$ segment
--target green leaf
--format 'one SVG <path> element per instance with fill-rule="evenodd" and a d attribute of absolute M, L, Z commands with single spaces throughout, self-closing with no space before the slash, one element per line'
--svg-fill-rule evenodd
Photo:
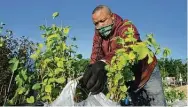
<path fill-rule="evenodd" d="M 8 103 L 12 105 L 14 104 L 14 103 L 13 99 L 9 100 L 8 99 Z M 6 105 L 5 104 L 5 106 L 6 106 Z"/>
<path fill-rule="evenodd" d="M 52 87 L 51 85 L 46 85 L 45 88 L 45 92 L 51 93 Z"/>
<path fill-rule="evenodd" d="M 123 56 L 125 55 L 121 55 L 118 60 L 117 66 L 117 70 L 122 70 L 124 66 L 125 66 L 127 62 L 127 58 L 125 58 L 129 55 Z"/>
<path fill-rule="evenodd" d="M 43 82 L 47 83 L 48 79 L 47 77 L 46 80 L 45 78 Z"/>
<path fill-rule="evenodd" d="M 43 31 L 46 30 L 46 26 L 44 25 L 39 26 L 41 31 L 42 29 Z"/>
<path fill-rule="evenodd" d="M 120 73 L 116 73 L 118 74 L 115 74 L 115 80 L 119 80 L 123 77 Z"/>
<path fill-rule="evenodd" d="M 17 75 L 15 79 L 16 80 L 16 84 L 20 87 L 21 85 L 22 87 L 23 81 L 20 77 L 20 75 Z"/>
<path fill-rule="evenodd" d="M 111 71 L 110 73 L 109 71 L 107 74 L 107 77 L 111 77 L 112 75 Z"/>
<path fill-rule="evenodd" d="M 137 39 L 135 39 L 132 35 L 128 35 L 128 38 L 125 38 L 125 42 L 127 43 L 128 42 L 133 42 L 133 43 L 137 41 Z"/>
<path fill-rule="evenodd" d="M 54 12 L 52 15 L 53 19 L 59 16 L 59 13 L 58 12 Z"/>
<path fill-rule="evenodd" d="M 58 34 L 53 34 L 47 37 L 47 41 L 50 41 L 54 39 L 59 39 L 59 38 Z"/>
<path fill-rule="evenodd" d="M 52 34 L 52 30 L 51 29 L 47 31 L 46 30 L 46 35 L 51 35 Z"/>
<path fill-rule="evenodd" d="M 82 59 L 82 54 L 78 54 L 77 57 L 78 59 Z"/>
<path fill-rule="evenodd" d="M 26 99 L 27 103 L 34 103 L 34 97 L 33 96 L 29 96 L 31 97 Z"/>
<path fill-rule="evenodd" d="M 152 44 L 155 49 L 156 51 L 159 46 L 153 37 L 155 35 L 151 34 L 148 34 L 147 37 L 147 42 L 150 46 Z"/>
<path fill-rule="evenodd" d="M 158 55 L 161 51 L 160 46 L 156 49 L 156 50 L 155 54 Z"/>
<path fill-rule="evenodd" d="M 123 86 L 120 86 L 120 90 L 124 92 L 128 91 L 127 90 L 127 88 L 124 84 Z"/>
<path fill-rule="evenodd" d="M 61 57 L 60 59 L 62 62 L 65 61 L 65 57 Z"/>
<path fill-rule="evenodd" d="M 43 48 L 43 44 L 41 43 L 38 44 L 38 49 L 42 49 Z"/>
<path fill-rule="evenodd" d="M 57 83 L 61 83 L 61 84 L 65 82 L 65 78 L 63 77 L 61 77 L 57 79 L 56 80 Z"/>
<path fill-rule="evenodd" d="M 146 42 L 150 47 L 152 45 L 150 41 L 147 40 Z"/>
<path fill-rule="evenodd" d="M 49 95 L 45 95 L 47 96 L 42 97 L 42 101 L 49 100 L 51 100 L 51 97 Z"/>
<path fill-rule="evenodd" d="M 110 63 L 113 64 L 115 63 L 113 62 L 115 62 L 117 57 L 115 56 L 113 56 Z M 107 65 L 107 68 L 109 69 L 110 66 Z M 107 70 L 107 71 L 108 71 L 108 70 Z"/>
<path fill-rule="evenodd" d="M 120 79 L 119 84 L 120 85 L 124 85 L 125 83 L 124 84 L 124 79 Z"/>
<path fill-rule="evenodd" d="M 56 50 L 60 50 L 61 49 L 60 46 L 56 46 Z"/>
<path fill-rule="evenodd" d="M 18 94 L 23 94 L 24 93 L 26 89 L 23 87 L 19 88 L 18 88 L 17 92 L 18 90 Z"/>
<path fill-rule="evenodd" d="M 39 48 L 38 48 L 35 53 L 34 53 L 29 57 L 32 58 L 34 60 L 36 60 L 38 58 L 41 51 Z"/>
<path fill-rule="evenodd" d="M 3 45 L 3 41 L 4 42 L 2 37 L 0 37 L 0 47 L 4 46 Z"/>
<path fill-rule="evenodd" d="M 51 60 L 52 59 L 46 58 L 44 61 L 45 64 L 48 64 Z"/>
<path fill-rule="evenodd" d="M 63 42 L 62 41 L 61 46 L 62 50 L 64 51 L 67 47 L 65 43 Z"/>
<path fill-rule="evenodd" d="M 136 56 L 133 51 L 131 51 L 128 56 L 129 56 L 129 59 L 133 60 L 137 57 Z"/>
<path fill-rule="evenodd" d="M 129 34 L 130 35 L 134 35 L 134 29 L 131 27 L 133 26 L 129 27 L 128 27 L 127 31 Z"/>
<path fill-rule="evenodd" d="M 126 96 L 125 92 L 124 94 L 123 92 L 120 96 L 120 99 L 124 99 Z"/>
<path fill-rule="evenodd" d="M 138 55 L 138 60 L 141 60 L 145 58 L 149 52 L 149 50 L 147 46 L 143 43 L 138 44 L 140 45 L 136 45 L 132 47 L 133 51 L 135 51 Z"/>
<path fill-rule="evenodd" d="M 153 57 L 155 55 L 151 52 L 149 52 L 148 57 L 148 64 L 149 64 L 153 61 Z"/>
<path fill-rule="evenodd" d="M 54 75 L 51 71 L 48 75 L 50 77 L 52 77 Z"/>
<path fill-rule="evenodd" d="M 117 37 L 116 39 L 116 43 L 119 44 L 124 45 L 125 43 L 124 39 L 120 37 Z"/>
<path fill-rule="evenodd" d="M 14 58 L 12 59 L 8 62 L 12 64 L 11 65 L 10 68 L 13 73 L 17 68 L 19 63 L 19 60 L 16 58 Z"/>
<path fill-rule="evenodd" d="M 59 68 L 63 67 L 63 61 L 59 61 L 58 60 L 57 65 Z"/>
<path fill-rule="evenodd" d="M 52 29 L 55 31 L 57 28 L 55 24 L 52 24 Z"/>
<path fill-rule="evenodd" d="M 69 27 L 65 27 L 63 30 L 64 34 L 67 35 L 69 33 L 70 27 L 68 26 Z"/>
<path fill-rule="evenodd" d="M 124 22 L 124 25 L 131 25 L 133 23 L 131 21 L 128 21 Z"/>
<path fill-rule="evenodd" d="M 10 64 L 15 62 L 16 60 L 17 62 L 17 58 L 15 57 L 11 59 L 10 60 L 9 62 Z"/>
<path fill-rule="evenodd" d="M 163 53 L 163 57 L 166 57 L 170 55 L 171 53 L 170 49 L 166 48 L 164 48 Z"/>
<path fill-rule="evenodd" d="M 56 63 L 57 62 L 58 62 L 60 58 L 56 57 L 54 58 Z"/>
<path fill-rule="evenodd" d="M 123 48 L 116 50 L 116 54 L 119 54 L 117 55 L 125 53 L 125 49 Z"/>
<path fill-rule="evenodd" d="M 36 60 L 38 55 L 37 53 L 33 53 L 30 57 L 31 59 Z"/>
<path fill-rule="evenodd" d="M 49 84 L 50 84 L 56 81 L 56 79 L 54 78 L 49 78 L 48 83 Z"/>
<path fill-rule="evenodd" d="M 112 87 L 110 91 L 112 92 L 116 92 L 117 88 L 116 87 Z"/>
<path fill-rule="evenodd" d="M 24 95 L 25 95 L 25 96 L 29 94 L 30 90 L 31 89 L 27 89 L 27 90 Z"/>
<path fill-rule="evenodd" d="M 106 98 L 109 99 L 110 97 L 110 93 L 107 93 Z"/>
<path fill-rule="evenodd" d="M 25 81 L 27 80 L 28 76 L 26 75 L 27 69 L 23 70 L 21 70 L 21 74 Z"/>
<path fill-rule="evenodd" d="M 40 83 L 37 83 L 33 85 L 32 88 L 33 90 L 37 90 L 40 89 L 41 85 L 40 87 Z"/>
<path fill-rule="evenodd" d="M 60 72 L 65 71 L 61 68 L 56 68 L 55 70 L 55 74 L 59 74 Z"/>

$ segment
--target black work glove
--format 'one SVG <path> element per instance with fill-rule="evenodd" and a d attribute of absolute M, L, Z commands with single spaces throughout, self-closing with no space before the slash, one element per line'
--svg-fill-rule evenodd
<path fill-rule="evenodd" d="M 130 81 L 126 82 L 126 86 L 129 87 L 127 91 L 130 93 L 137 93 L 135 92 L 139 89 L 138 88 L 135 84 L 135 80 Z"/>
<path fill-rule="evenodd" d="M 88 67 L 88 68 L 84 74 L 83 77 L 83 83 L 86 89 L 90 91 L 91 92 L 93 93 L 91 94 L 97 94 L 103 90 L 107 79 L 106 73 L 108 72 L 105 69 L 105 65 L 106 65 L 105 63 L 101 61 L 98 61 L 92 65 L 90 66 L 92 67 Z"/>

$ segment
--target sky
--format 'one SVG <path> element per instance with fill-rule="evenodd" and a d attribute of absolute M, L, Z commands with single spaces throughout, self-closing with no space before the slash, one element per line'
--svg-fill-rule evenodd
<path fill-rule="evenodd" d="M 153 33 L 156 40 L 162 47 L 166 47 L 172 50 L 172 54 L 168 57 L 176 59 L 183 59 L 187 58 L 187 6 L 186 8 L 187 3 L 186 0 L 123 0 L 63 0 L 0 0 L 0 22 L 5 23 L 7 28 L 12 30 L 14 32 L 14 36 L 17 37 L 26 36 L 31 40 L 35 42 L 43 42 L 44 39 L 40 36 L 42 32 L 39 30 L 39 26 L 47 23 L 47 25 L 55 24 L 59 25 L 62 23 L 63 26 L 71 26 L 69 36 L 72 37 L 76 36 L 77 40 L 75 43 L 79 46 L 77 52 L 82 54 L 84 58 L 89 58 L 91 54 L 94 31 L 94 26 L 91 19 L 93 9 L 98 5 L 102 4 L 107 6 L 115 13 L 119 15 L 124 19 L 130 19 L 137 28 L 140 34 L 141 39 L 144 40 L 146 36 L 146 34 Z M 52 19 L 52 13 L 59 12 L 60 16 L 56 19 Z"/>

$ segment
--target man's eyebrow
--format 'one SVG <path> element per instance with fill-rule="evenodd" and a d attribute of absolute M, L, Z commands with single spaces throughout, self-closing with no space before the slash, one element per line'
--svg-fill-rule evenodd
<path fill-rule="evenodd" d="M 96 21 L 97 22 L 93 21 L 94 24 L 100 23 L 99 22 L 107 19 L 109 18 L 105 17 L 101 19 Z"/>
<path fill-rule="evenodd" d="M 103 18 L 93 23 L 98 23 L 98 22 L 108 19 L 106 18 L 107 17 Z"/>
<path fill-rule="evenodd" d="M 96 20 L 98 21 L 93 21 L 94 24 L 98 23 L 102 20 Z"/>

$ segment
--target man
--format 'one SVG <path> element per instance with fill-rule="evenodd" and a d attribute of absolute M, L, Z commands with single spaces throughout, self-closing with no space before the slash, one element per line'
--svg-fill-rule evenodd
<path fill-rule="evenodd" d="M 92 17 L 93 22 L 95 26 L 95 34 L 93 40 L 93 45 L 92 49 L 90 65 L 88 67 L 83 77 L 83 85 L 93 94 L 98 94 L 99 92 L 103 92 L 107 78 L 106 73 L 108 72 L 104 69 L 105 65 L 110 64 L 111 59 L 114 55 L 116 50 L 120 48 L 121 48 L 116 42 L 113 38 L 119 36 L 125 38 L 126 38 L 126 34 L 123 32 L 127 31 L 128 27 L 133 27 L 134 31 L 134 38 L 136 38 L 138 42 L 141 41 L 139 35 L 139 34 L 136 28 L 133 24 L 125 25 L 124 23 L 128 21 L 129 20 L 124 20 L 119 16 L 116 14 L 111 12 L 111 11 L 107 6 L 103 5 L 99 5 L 93 10 Z M 158 69 L 156 57 L 152 58 L 154 59 L 152 63 L 151 64 L 147 64 L 147 58 L 146 58 L 142 60 L 136 65 L 135 65 L 133 70 L 135 77 L 135 81 L 131 82 L 126 85 L 130 85 L 129 94 L 131 98 L 133 105 L 139 106 L 142 105 L 157 105 L 162 106 L 166 105 L 162 87 L 161 79 L 159 69 Z"/>

